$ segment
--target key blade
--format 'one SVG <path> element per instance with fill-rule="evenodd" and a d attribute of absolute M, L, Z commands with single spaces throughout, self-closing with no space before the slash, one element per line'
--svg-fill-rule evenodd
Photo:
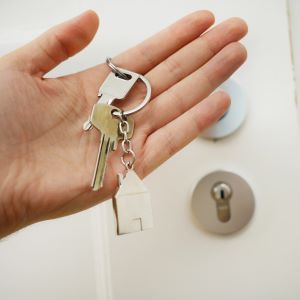
<path fill-rule="evenodd" d="M 106 167 L 108 154 L 110 151 L 110 139 L 107 135 L 103 134 L 102 133 L 97 157 L 96 165 L 91 186 L 93 191 L 97 191 L 103 187 L 103 184 Z"/>
<path fill-rule="evenodd" d="M 118 108 L 107 104 L 96 103 L 93 108 L 92 114 L 90 119 L 94 127 L 98 129 L 101 134 L 100 142 L 96 164 L 93 178 L 91 186 L 94 191 L 99 190 L 103 185 L 104 178 L 106 169 L 107 158 L 110 152 L 116 150 L 118 138 L 119 119 L 113 116 L 112 112 L 115 110 L 120 111 Z"/>

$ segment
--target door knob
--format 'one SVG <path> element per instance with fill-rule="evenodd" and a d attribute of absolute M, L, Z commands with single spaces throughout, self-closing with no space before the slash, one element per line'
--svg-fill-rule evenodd
<path fill-rule="evenodd" d="M 233 133 L 241 127 L 246 118 L 248 108 L 247 107 L 247 102 L 245 93 L 241 86 L 236 82 L 230 79 L 228 80 L 220 86 L 220 89 L 226 91 L 230 95 L 231 99 L 231 103 L 229 108 L 227 112 L 213 125 L 202 132 L 201 137 L 208 139 L 220 139 L 228 136 Z"/>

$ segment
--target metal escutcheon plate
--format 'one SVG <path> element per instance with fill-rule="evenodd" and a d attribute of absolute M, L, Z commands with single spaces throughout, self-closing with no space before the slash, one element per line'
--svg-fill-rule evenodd
<path fill-rule="evenodd" d="M 225 235 L 234 233 L 240 230 L 248 224 L 253 215 L 255 207 L 255 200 L 253 192 L 250 186 L 243 178 L 236 174 L 225 171 L 217 171 L 209 174 L 202 178 L 197 184 L 193 192 L 192 199 L 192 210 L 200 226 L 207 231 L 212 233 Z M 232 192 L 228 201 L 224 201 L 224 205 L 220 205 L 220 199 L 214 198 L 214 188 L 220 183 L 224 183 L 224 186 L 229 186 Z M 225 209 L 229 209 L 229 218 L 223 220 L 219 211 L 225 208 Z M 224 194 L 226 197 L 226 190 Z"/>

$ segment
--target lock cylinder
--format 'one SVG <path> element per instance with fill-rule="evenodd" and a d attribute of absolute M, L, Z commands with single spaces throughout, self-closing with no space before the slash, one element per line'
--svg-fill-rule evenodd
<path fill-rule="evenodd" d="M 231 187 L 227 184 L 223 182 L 218 182 L 212 187 L 211 194 L 216 203 L 216 210 L 218 219 L 222 222 L 227 222 L 229 221 L 231 217 L 230 208 L 230 199 L 232 195 L 232 191 Z"/>

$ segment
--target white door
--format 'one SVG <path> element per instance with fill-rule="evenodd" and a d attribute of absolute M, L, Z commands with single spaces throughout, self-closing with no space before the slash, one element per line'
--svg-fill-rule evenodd
<path fill-rule="evenodd" d="M 249 109 L 247 119 L 241 129 L 228 138 L 215 142 L 199 138 L 162 166 L 145 180 L 152 194 L 155 228 L 147 232 L 116 237 L 112 208 L 109 202 L 75 216 L 34 225 L 0 242 L 0 299 L 9 300 L 68 299 L 138 300 L 221 299 L 296 300 L 300 298 L 299 274 L 300 270 L 300 197 L 299 182 L 300 160 L 300 137 L 291 52 L 287 4 L 285 0 L 249 1 L 228 0 L 224 1 L 195 0 L 149 1 L 128 0 L 124 1 L 109 0 L 63 1 L 26 1 L 26 12 L 18 0 L 0 3 L 0 48 L 1 54 L 27 40 L 50 25 L 73 15 L 85 8 L 95 8 L 102 17 L 100 32 L 91 46 L 80 55 L 61 66 L 55 73 L 63 73 L 76 70 L 101 62 L 107 54 L 113 55 L 132 45 L 189 12 L 200 9 L 209 9 L 215 12 L 217 21 L 233 16 L 240 16 L 249 23 L 249 35 L 244 41 L 249 54 L 248 62 L 233 78 L 247 99 Z M 201 228 L 195 219 L 191 207 L 191 194 L 197 181 L 210 172 L 219 169 L 234 172 L 246 179 L 255 193 L 256 209 L 251 222 L 242 230 L 234 235 L 224 236 L 209 234 Z"/>

